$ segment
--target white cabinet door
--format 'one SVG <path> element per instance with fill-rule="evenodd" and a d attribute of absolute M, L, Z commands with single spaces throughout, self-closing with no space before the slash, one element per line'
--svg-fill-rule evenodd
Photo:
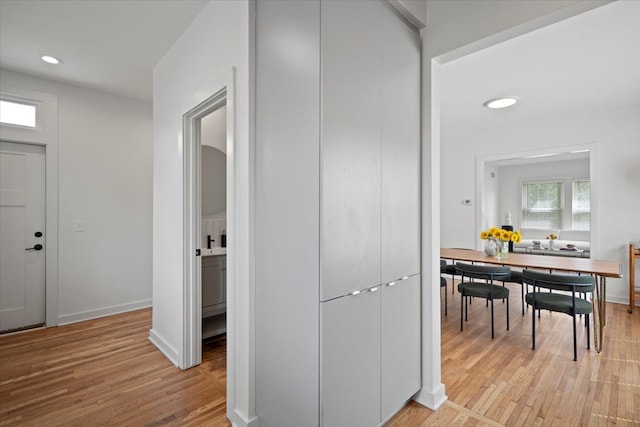
<path fill-rule="evenodd" d="M 203 257 L 202 264 L 202 297 L 203 317 L 214 314 L 218 314 L 225 311 L 226 305 L 226 271 L 225 264 L 226 258 L 223 254 L 222 256 L 213 256 Z"/>
<path fill-rule="evenodd" d="M 320 299 L 324 301 L 380 283 L 380 72 L 381 3 L 377 1 L 327 1 L 321 3 L 321 124 L 321 284 Z"/>
<path fill-rule="evenodd" d="M 348 426 L 353 427 L 368 427 L 380 425 L 380 298 L 381 290 L 374 292 L 366 292 L 321 303 L 321 425 L 328 427 Z"/>
<path fill-rule="evenodd" d="M 420 172 L 420 41 L 418 36 L 387 7 L 383 7 L 382 32 L 382 114 L 381 118 L 382 144 L 381 148 L 382 156 L 382 232 L 381 283 L 407 276 L 419 273 L 420 215 L 420 190 L 419 186 Z"/>
<path fill-rule="evenodd" d="M 420 276 L 416 275 L 406 280 L 399 281 L 393 286 L 382 287 L 381 315 L 381 407 L 382 411 L 381 420 L 385 421 L 402 407 L 407 400 L 420 389 Z"/>
<path fill-rule="evenodd" d="M 255 373 L 256 413 L 262 425 L 277 427 L 317 426 L 319 422 L 319 278 L 320 158 L 319 149 L 320 127 L 320 1 L 275 1 L 256 1 L 256 131 L 255 278 Z"/>

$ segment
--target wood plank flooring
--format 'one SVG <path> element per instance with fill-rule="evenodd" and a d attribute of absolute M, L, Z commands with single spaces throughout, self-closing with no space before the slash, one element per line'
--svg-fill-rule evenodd
<path fill-rule="evenodd" d="M 411 402 L 389 422 L 387 426 L 538 426 L 640 426 L 640 312 L 628 314 L 624 305 L 607 304 L 608 324 L 606 328 L 603 354 L 586 349 L 586 329 L 578 325 L 578 362 L 572 361 L 571 317 L 556 313 L 543 313 L 537 329 L 537 350 L 531 350 L 531 312 L 520 315 L 520 285 L 509 285 L 511 290 L 510 331 L 505 328 L 505 304 L 495 303 L 496 338 L 490 339 L 489 310 L 481 300 L 473 301 L 463 333 L 459 329 L 460 297 L 449 294 L 449 315 L 442 317 L 442 377 L 449 400 L 435 412 Z M 147 309 L 70 325 L 0 336 L 0 426 L 126 426 L 228 426 L 225 416 L 226 346 L 224 336 L 204 342 L 203 364 L 183 372 L 171 364 L 147 339 L 151 323 L 151 310 Z"/>
<path fill-rule="evenodd" d="M 469 308 L 469 320 L 460 332 L 460 296 L 449 293 L 449 316 L 442 316 L 442 381 L 445 385 L 448 402 L 435 413 L 414 403 L 408 404 L 387 426 L 436 426 L 440 425 L 525 426 L 640 426 L 640 316 L 627 314 L 625 305 L 607 304 L 607 320 L 603 352 L 599 354 L 586 348 L 586 330 L 580 322 L 577 327 L 578 361 L 573 362 L 572 325 L 571 317 L 560 313 L 541 312 L 541 318 L 536 323 L 536 351 L 531 350 L 531 310 L 521 316 L 520 285 L 508 284 L 510 291 L 510 330 L 506 331 L 505 304 L 495 302 L 495 339 L 490 338 L 490 308 L 485 306 L 484 300 L 476 299 Z"/>
<path fill-rule="evenodd" d="M 151 310 L 147 309 L 64 326 L 0 336 L 0 426 L 141 426 L 164 425 L 197 426 L 228 426 L 225 416 L 226 380 L 226 344 L 224 336 L 203 342 L 203 364 L 183 372 L 170 363 L 147 339 L 151 325 Z"/>

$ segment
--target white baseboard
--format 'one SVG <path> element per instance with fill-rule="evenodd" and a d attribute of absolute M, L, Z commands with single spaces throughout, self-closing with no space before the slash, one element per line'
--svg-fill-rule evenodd
<path fill-rule="evenodd" d="M 139 309 L 151 307 L 152 305 L 152 299 L 140 301 L 130 303 L 107 307 L 99 309 L 70 314 L 62 315 L 58 315 L 58 325 L 63 325 L 113 315 L 131 311 Z"/>
<path fill-rule="evenodd" d="M 157 347 L 159 351 L 163 353 L 176 367 L 180 367 L 178 351 L 174 348 L 160 335 L 152 328 L 149 333 L 149 339 L 151 343 Z"/>
<path fill-rule="evenodd" d="M 629 297 L 627 296 L 612 296 L 608 295 L 607 298 L 607 302 L 612 303 L 620 304 L 623 305 L 629 305 Z M 636 300 L 635 306 L 640 306 L 640 300 Z"/>
<path fill-rule="evenodd" d="M 231 421 L 232 427 L 258 427 L 259 423 L 258 417 L 253 417 L 252 419 L 248 419 L 242 414 L 236 410 L 234 411 L 227 411 L 227 414 L 232 416 L 227 418 Z"/>
<path fill-rule="evenodd" d="M 441 383 L 436 389 L 429 391 L 423 388 L 413 397 L 413 400 L 422 405 L 430 409 L 435 410 L 439 408 L 443 404 L 447 401 L 448 398 L 445 394 L 445 386 Z"/>

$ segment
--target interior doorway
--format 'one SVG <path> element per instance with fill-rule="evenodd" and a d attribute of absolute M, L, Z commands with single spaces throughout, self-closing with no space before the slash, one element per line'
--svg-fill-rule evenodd
<path fill-rule="evenodd" d="M 522 222 L 522 194 L 512 189 L 519 189 L 524 181 L 559 181 L 563 183 L 563 217 L 561 221 L 562 226 L 557 228 L 574 228 L 572 221 L 572 182 L 578 179 L 586 179 L 589 183 L 590 192 L 589 215 L 589 224 L 585 230 L 590 233 L 590 253 L 598 246 L 597 237 L 598 199 L 597 162 L 598 151 L 596 142 L 577 145 L 565 146 L 523 152 L 486 156 L 476 158 L 476 189 L 478 202 L 476 206 L 476 230 L 483 230 L 495 224 L 502 224 L 503 214 L 507 213 L 511 214 L 516 229 L 523 227 Z M 476 249 L 481 249 L 483 245 L 477 231 Z M 512 191 L 505 191 L 504 181 L 511 182 Z M 518 170 L 514 175 L 513 170 Z"/>
<path fill-rule="evenodd" d="M 226 117 L 226 103 L 200 119 L 199 143 L 200 142 L 200 192 L 201 222 L 200 228 L 201 266 L 202 332 L 203 339 L 219 336 L 226 332 L 226 200 L 226 142 L 227 138 Z"/>
<path fill-rule="evenodd" d="M 233 155 L 233 106 L 229 83 L 186 113 L 183 117 L 185 186 L 184 191 L 184 318 L 185 330 L 184 351 L 185 369 L 202 363 L 202 339 L 225 333 L 233 335 L 228 320 L 233 307 L 227 303 L 228 289 L 233 288 L 234 277 L 232 273 L 234 241 L 234 182 L 232 178 L 234 172 Z M 228 352 L 233 349 L 233 343 L 227 346 Z"/>

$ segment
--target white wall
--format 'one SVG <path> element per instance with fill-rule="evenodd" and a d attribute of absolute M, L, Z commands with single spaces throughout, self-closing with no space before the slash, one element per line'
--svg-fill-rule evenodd
<path fill-rule="evenodd" d="M 226 155 L 221 151 L 208 145 L 202 145 L 201 150 L 201 162 L 202 166 L 201 171 L 201 199 L 202 215 L 204 216 L 216 214 L 225 211 L 226 207 Z"/>
<path fill-rule="evenodd" d="M 210 146 L 216 148 L 226 154 L 226 144 L 227 140 L 226 125 L 227 116 L 226 111 L 227 107 L 225 105 L 201 119 L 201 144 Z"/>
<path fill-rule="evenodd" d="M 201 164 L 202 186 L 201 191 L 202 197 L 201 201 L 202 211 L 202 215 L 210 215 L 219 213 L 226 209 L 226 148 L 227 140 L 226 123 L 227 117 L 225 105 L 204 117 L 201 121 Z"/>
<path fill-rule="evenodd" d="M 572 198 L 572 184 L 574 179 L 589 179 L 589 159 L 581 159 L 577 160 L 553 161 L 540 163 L 498 167 L 498 177 L 499 193 L 498 219 L 501 221 L 505 212 L 510 212 L 512 216 L 512 223 L 515 229 L 523 228 L 521 224 L 522 219 L 521 188 L 523 181 L 560 180 L 564 182 L 564 212 L 562 229 L 572 229 L 572 212 L 571 208 Z"/>
<path fill-rule="evenodd" d="M 233 236 L 228 229 L 228 246 L 237 248 L 232 256 L 227 256 L 229 351 L 234 348 L 235 353 L 229 353 L 227 380 L 227 416 L 237 425 L 246 425 L 255 417 L 250 379 L 253 375 L 253 360 L 250 351 L 250 328 L 253 310 L 250 293 L 249 260 L 251 226 L 249 206 L 250 176 L 250 83 L 250 2 L 246 0 L 210 1 L 184 33 L 154 68 L 154 102 L 153 181 L 154 185 L 153 222 L 153 322 L 150 338 L 176 364 L 186 368 L 184 358 L 185 328 L 183 292 L 184 273 L 183 210 L 184 185 L 182 123 L 183 115 L 218 91 L 226 76 L 234 66 L 236 70 L 235 121 L 235 152 L 227 152 L 235 164 L 237 177 L 235 206 L 237 213 L 237 233 Z"/>
<path fill-rule="evenodd" d="M 640 108 L 594 113 L 588 116 L 551 117 L 546 120 L 482 132 L 477 129 L 466 129 L 461 126 L 447 130 L 442 146 L 442 185 L 443 189 L 441 211 L 442 219 L 441 230 L 443 247 L 475 247 L 477 234 L 474 210 L 467 209 L 459 204 L 460 194 L 474 194 L 476 185 L 475 167 L 476 157 L 490 156 L 522 151 L 592 143 L 595 148 L 591 153 L 594 164 L 591 170 L 592 194 L 592 258 L 616 261 L 622 263 L 626 277 L 628 242 L 640 238 L 640 222 L 637 217 L 640 207 L 640 147 L 637 140 L 640 133 Z M 628 278 L 608 279 L 607 284 L 607 300 L 624 303 L 628 300 Z M 453 164 L 458 166 L 452 169 L 445 166 Z"/>
<path fill-rule="evenodd" d="M 499 226 L 504 224 L 500 208 L 501 201 L 500 184 L 500 168 L 490 166 L 485 168 L 484 174 L 485 204 L 484 202 L 483 221 L 487 223 L 483 225 L 483 231 L 490 227 Z M 472 205 L 470 206 L 464 206 L 469 210 L 474 210 L 476 206 Z M 472 199 L 472 204 L 477 201 Z"/>
<path fill-rule="evenodd" d="M 107 315 L 151 305 L 151 235 L 152 107 L 147 103 L 20 74 L 2 69 L 0 82 L 2 87 L 11 86 L 54 94 L 58 96 L 58 323 L 67 323 Z M 85 231 L 74 232 L 75 220 L 83 220 Z"/>

